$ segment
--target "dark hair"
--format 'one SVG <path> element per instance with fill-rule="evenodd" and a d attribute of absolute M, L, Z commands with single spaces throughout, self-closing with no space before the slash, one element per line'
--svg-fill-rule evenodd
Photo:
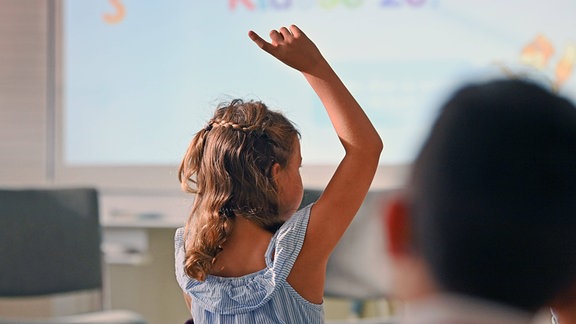
<path fill-rule="evenodd" d="M 294 141 L 299 134 L 290 120 L 278 112 L 270 110 L 262 102 L 237 100 L 221 104 L 205 128 L 198 132 L 192 140 L 179 169 L 179 179 L 185 191 L 195 194 L 194 206 L 186 225 L 186 257 L 185 268 L 188 276 L 202 281 L 211 269 L 213 262 L 232 229 L 235 217 L 240 215 L 273 233 L 283 222 L 278 211 L 278 195 L 276 185 L 272 177 L 272 166 L 277 162 L 282 168 L 286 166 L 293 151 Z"/>
<path fill-rule="evenodd" d="M 576 279 L 576 108 L 567 100 L 529 82 L 517 80 L 495 80 L 489 82 L 465 86 L 455 93 L 444 106 L 414 164 L 408 187 L 410 208 L 414 227 L 415 248 L 425 259 L 439 285 L 445 290 L 484 298 L 532 311 L 542 306 L 561 290 Z"/>

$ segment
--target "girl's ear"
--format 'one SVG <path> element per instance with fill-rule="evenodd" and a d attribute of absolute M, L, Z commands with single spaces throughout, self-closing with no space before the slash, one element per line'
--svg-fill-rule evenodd
<path fill-rule="evenodd" d="M 277 177 L 281 170 L 282 169 L 279 163 L 276 162 L 272 165 L 271 170 L 272 179 L 276 182 Z"/>
<path fill-rule="evenodd" d="M 275 162 L 272 166 L 271 171 L 272 169 L 272 176 L 275 177 L 276 177 L 281 170 L 282 169 L 279 163 L 277 162 Z"/>
<path fill-rule="evenodd" d="M 392 257 L 401 257 L 410 254 L 412 243 L 412 233 L 410 225 L 409 211 L 404 196 L 398 195 L 391 198 L 384 207 L 384 232 L 388 243 L 386 244 L 388 252 Z"/>

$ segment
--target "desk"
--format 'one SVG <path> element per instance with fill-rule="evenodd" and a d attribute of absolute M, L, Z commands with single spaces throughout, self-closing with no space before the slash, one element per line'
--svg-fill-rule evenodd
<path fill-rule="evenodd" d="M 174 275 L 174 233 L 176 228 L 184 225 L 192 203 L 191 195 L 180 193 L 162 193 L 150 192 L 138 193 L 108 192 L 104 191 L 100 197 L 100 211 L 103 236 L 102 248 L 105 256 L 105 301 L 108 308 L 133 310 L 143 315 L 150 324 L 184 323 L 190 316 Z"/>
<path fill-rule="evenodd" d="M 149 229 L 163 229 L 172 230 L 184 225 L 193 201 L 190 195 L 181 194 L 147 192 L 141 193 L 109 193 L 103 192 L 100 198 L 100 207 L 101 223 L 103 227 L 103 243 L 102 247 L 106 262 L 112 264 L 143 264 L 151 261 L 149 251 Z"/>

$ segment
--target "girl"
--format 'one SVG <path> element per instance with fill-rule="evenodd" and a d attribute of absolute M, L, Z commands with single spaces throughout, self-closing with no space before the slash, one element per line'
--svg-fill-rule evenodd
<path fill-rule="evenodd" d="M 195 323 L 323 323 L 322 304 L 326 266 L 330 254 L 357 212 L 373 180 L 382 148 L 381 139 L 364 112 L 314 44 L 297 26 L 270 31 L 270 43 L 251 30 L 249 36 L 255 44 L 285 64 L 301 72 L 321 100 L 346 153 L 318 201 L 297 212 L 303 194 L 303 186 L 299 171 L 301 163 L 299 134 L 291 122 L 279 113 L 268 110 L 264 103 L 236 100 L 219 107 L 206 127 L 198 132 L 192 141 L 180 167 L 179 178 L 185 190 L 196 195 L 192 211 L 185 227 L 178 229 L 175 236 L 176 276 Z"/>

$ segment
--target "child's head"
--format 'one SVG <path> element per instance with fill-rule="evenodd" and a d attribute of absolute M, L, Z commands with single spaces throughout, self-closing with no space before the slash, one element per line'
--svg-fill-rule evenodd
<path fill-rule="evenodd" d="M 242 216 L 268 231 L 275 231 L 284 221 L 281 214 L 277 183 L 273 177 L 273 168 L 285 168 L 293 156 L 299 134 L 292 123 L 280 113 L 269 110 L 262 102 L 236 100 L 220 105 L 206 127 L 198 132 L 192 140 L 179 169 L 179 178 L 184 190 L 196 194 L 192 213 L 187 224 L 187 232 L 193 239 L 187 241 L 187 271 L 190 276 L 202 280 L 209 271 L 213 260 L 232 229 L 235 217 Z"/>
<path fill-rule="evenodd" d="M 484 298 L 531 310 L 537 309 L 562 288 L 576 280 L 576 164 L 576 108 L 568 101 L 533 84 L 517 80 L 498 80 L 487 83 L 467 86 L 458 91 L 445 105 L 415 163 L 409 184 L 410 196 L 409 206 L 416 250 L 424 257 L 439 285 L 446 290 Z"/>

